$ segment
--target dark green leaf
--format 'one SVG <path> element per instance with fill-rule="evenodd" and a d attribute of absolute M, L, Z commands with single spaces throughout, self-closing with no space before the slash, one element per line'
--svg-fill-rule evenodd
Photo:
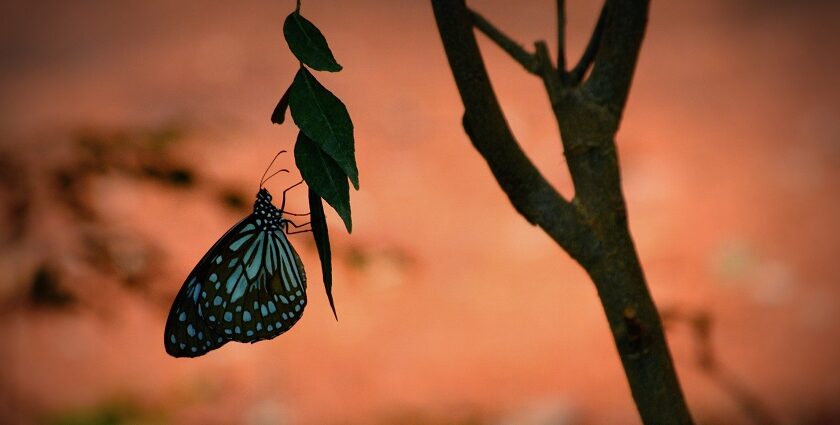
<path fill-rule="evenodd" d="M 326 155 L 316 143 L 310 139 L 301 131 L 298 136 L 294 151 L 296 164 L 308 186 L 333 207 L 345 223 L 348 233 L 352 232 L 351 212 L 349 198 L 349 186 L 345 175 L 333 159 Z"/>
<path fill-rule="evenodd" d="M 320 84 L 309 71 L 302 66 L 296 75 L 290 90 L 290 104 L 292 117 L 301 131 L 318 144 L 324 152 L 334 159 L 358 191 L 359 187 L 358 172 L 355 159 L 353 124 L 345 106 L 338 98 Z"/>
<path fill-rule="evenodd" d="M 310 217 L 312 232 L 320 259 L 323 279 L 324 284 L 327 296 L 334 315 L 337 321 L 337 315 L 332 294 L 331 253 L 327 224 L 322 203 L 321 198 L 316 192 L 310 189 L 309 194 Z"/>
<path fill-rule="evenodd" d="M 291 89 L 291 85 L 282 96 L 280 99 L 271 116 L 271 122 L 276 124 L 280 124 L 284 123 L 286 111 L 289 105 L 289 98 Z"/>
<path fill-rule="evenodd" d="M 343 68 L 338 64 L 331 51 L 325 38 L 317 27 L 297 12 L 293 12 L 286 19 L 284 23 L 283 30 L 285 38 L 293 54 L 303 63 L 313 69 L 320 71 L 338 72 Z"/>

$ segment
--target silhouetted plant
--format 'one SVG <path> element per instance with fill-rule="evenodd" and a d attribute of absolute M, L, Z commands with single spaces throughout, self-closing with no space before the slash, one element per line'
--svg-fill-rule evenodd
<path fill-rule="evenodd" d="M 668 348 L 659 315 L 649 292 L 628 226 L 626 205 L 623 198 L 615 138 L 626 102 L 647 21 L 648 0 L 607 0 L 589 43 L 577 65 L 568 69 L 565 57 L 565 0 L 557 0 L 558 58 L 553 63 L 545 41 L 535 41 L 533 51 L 526 50 L 479 14 L 467 8 L 464 0 L 431 0 L 446 54 L 465 109 L 463 124 L 466 134 L 487 162 L 497 181 L 515 208 L 528 222 L 541 228 L 576 261 L 585 269 L 594 282 L 609 323 L 637 408 L 645 424 L 691 424 L 692 420 L 684 399 Z M 575 193 L 571 200 L 564 198 L 544 177 L 522 150 L 511 131 L 493 90 L 474 33 L 475 27 L 506 52 L 528 72 L 543 81 L 558 126 Z"/>

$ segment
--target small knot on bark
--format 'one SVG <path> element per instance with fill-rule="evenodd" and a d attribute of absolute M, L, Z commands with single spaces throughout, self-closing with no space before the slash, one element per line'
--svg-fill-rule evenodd
<path fill-rule="evenodd" d="M 643 326 L 638 317 L 637 309 L 633 306 L 628 306 L 624 308 L 623 313 L 627 333 L 631 344 L 636 345 L 640 343 L 644 332 Z"/>

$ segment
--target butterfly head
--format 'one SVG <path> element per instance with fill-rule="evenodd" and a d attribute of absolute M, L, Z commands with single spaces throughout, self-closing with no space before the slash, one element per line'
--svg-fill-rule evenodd
<path fill-rule="evenodd" d="M 257 198 L 254 204 L 254 209 L 253 214 L 265 220 L 266 222 L 271 223 L 281 220 L 282 213 L 272 204 L 272 195 L 265 188 L 261 188 L 257 194 Z"/>
<path fill-rule="evenodd" d="M 268 202 L 270 205 L 272 198 L 272 196 L 267 189 L 261 187 L 257 195 L 257 200 L 258 202 L 262 200 L 263 201 Z"/>

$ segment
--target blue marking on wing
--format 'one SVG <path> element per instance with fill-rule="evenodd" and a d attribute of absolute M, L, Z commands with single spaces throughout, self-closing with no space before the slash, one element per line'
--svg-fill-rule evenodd
<path fill-rule="evenodd" d="M 246 242 L 253 237 L 253 234 L 247 234 L 237 239 L 234 243 L 230 245 L 229 249 L 232 251 L 236 251 Z"/>
<path fill-rule="evenodd" d="M 237 285 L 241 275 L 242 275 L 242 266 L 237 266 L 232 274 L 228 277 L 225 288 L 228 293 L 232 294 L 235 287 Z"/>

